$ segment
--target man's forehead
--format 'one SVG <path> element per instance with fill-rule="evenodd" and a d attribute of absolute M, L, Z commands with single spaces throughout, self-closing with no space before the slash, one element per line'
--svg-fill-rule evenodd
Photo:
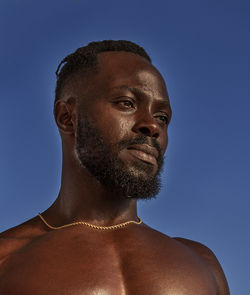
<path fill-rule="evenodd" d="M 98 54 L 97 71 L 88 74 L 83 77 L 81 72 L 78 77 L 78 85 L 76 88 L 80 91 L 78 94 L 88 93 L 97 96 L 114 91 L 129 91 L 136 95 L 145 95 L 157 98 L 157 99 L 166 101 L 169 105 L 169 99 L 164 79 L 156 68 L 144 58 L 136 54 L 127 52 L 106 52 Z"/>
<path fill-rule="evenodd" d="M 135 53 L 119 51 L 120 52 L 114 52 L 105 52 L 98 54 L 98 71 L 100 74 L 107 75 L 121 76 L 126 75 L 134 76 L 139 73 L 145 76 L 144 78 L 151 73 L 151 75 L 153 74 L 161 76 L 158 70 L 147 60 L 143 57 Z"/>
<path fill-rule="evenodd" d="M 167 93 L 165 82 L 162 76 L 158 70 L 149 62 L 145 58 L 133 53 L 123 52 L 117 53 L 117 54 L 110 52 L 109 55 L 100 54 L 98 66 L 97 82 L 101 84 L 104 83 L 110 88 L 111 87 L 126 85 L 139 88 L 145 91 L 152 91 L 156 92 Z"/>

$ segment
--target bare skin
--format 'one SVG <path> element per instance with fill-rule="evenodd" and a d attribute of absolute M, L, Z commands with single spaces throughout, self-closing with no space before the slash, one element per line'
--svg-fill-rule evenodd
<path fill-rule="evenodd" d="M 180 238 L 171 238 L 151 228 L 145 224 L 131 224 L 118 229 L 104 231 L 79 225 L 57 230 L 50 230 L 38 216 L 0 235 L 0 295 L 58 294 L 63 295 L 93 294 L 180 295 L 228 295 L 229 291 L 225 277 L 217 259 L 209 249 L 200 243 Z M 132 220 L 137 220 L 136 198 L 122 198 L 103 185 L 84 168 L 80 166 L 75 151 L 75 144 L 78 116 L 87 114 L 96 124 L 106 143 L 116 144 L 126 136 L 132 138 L 144 133 L 149 139 L 155 138 L 164 154 L 168 144 L 167 127 L 162 117 L 163 113 L 171 118 L 171 110 L 164 80 L 156 69 L 145 59 L 135 54 L 124 52 L 108 52 L 99 54 L 99 72 L 91 77 L 92 81 L 88 87 L 77 77 L 64 89 L 61 100 L 56 103 L 54 114 L 62 138 L 63 154 L 62 181 L 58 197 L 52 206 L 42 213 L 50 225 L 59 226 L 77 221 L 85 221 L 94 225 L 109 226 Z M 143 153 L 132 152 L 128 149 L 122 149 L 118 155 L 127 168 L 143 178 L 147 172 L 136 170 L 135 162 L 144 161 L 153 167 L 150 173 L 155 174 L 157 170 L 157 162 Z M 132 87 L 139 91 L 131 93 Z"/>

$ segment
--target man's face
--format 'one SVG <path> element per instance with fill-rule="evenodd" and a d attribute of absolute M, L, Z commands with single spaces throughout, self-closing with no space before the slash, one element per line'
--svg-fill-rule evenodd
<path fill-rule="evenodd" d="M 99 70 L 81 101 L 79 108 L 76 142 L 76 154 L 81 166 L 96 178 L 102 184 L 122 197 L 147 198 L 153 197 L 158 193 L 160 186 L 160 173 L 163 163 L 163 156 L 167 146 L 167 128 L 171 115 L 171 111 L 165 84 L 161 76 L 155 68 L 143 58 L 135 54 L 123 52 L 108 52 L 99 55 Z M 79 94 L 84 93 L 84 89 L 80 89 Z"/>

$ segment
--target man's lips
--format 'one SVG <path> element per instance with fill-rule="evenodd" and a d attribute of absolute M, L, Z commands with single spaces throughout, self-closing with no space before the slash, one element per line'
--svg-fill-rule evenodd
<path fill-rule="evenodd" d="M 143 161 L 144 161 L 153 165 L 157 165 L 157 159 L 159 155 L 158 151 L 153 147 L 148 145 L 149 144 L 134 144 L 136 145 L 131 145 L 127 148 L 133 156 L 134 156 L 138 158 Z"/>

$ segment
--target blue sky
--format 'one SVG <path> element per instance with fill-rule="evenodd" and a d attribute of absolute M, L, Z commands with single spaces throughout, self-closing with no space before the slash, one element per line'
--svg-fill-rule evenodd
<path fill-rule="evenodd" d="M 162 190 L 155 200 L 139 203 L 139 216 L 151 226 L 171 236 L 180 236 L 202 242 L 214 251 L 221 263 L 228 279 L 232 294 L 239 295 L 250 295 L 249 277 L 250 249 L 249 227 L 250 223 L 250 88 L 250 2 L 242 0 L 232 1 L 204 0 L 146 1 L 99 1 L 69 0 L 54 1 L 2 0 L 0 6 L 0 57 L 1 61 L 0 82 L 1 105 L 0 112 L 0 130 L 1 134 L 0 149 L 0 231 L 21 223 L 47 208 L 57 196 L 60 183 L 61 151 L 59 136 L 53 118 L 53 105 L 56 67 L 64 56 L 91 41 L 107 39 L 125 39 L 137 42 L 146 49 L 157 67 L 165 78 L 173 108 L 173 117 L 169 130 L 169 146 L 167 151 Z"/>

